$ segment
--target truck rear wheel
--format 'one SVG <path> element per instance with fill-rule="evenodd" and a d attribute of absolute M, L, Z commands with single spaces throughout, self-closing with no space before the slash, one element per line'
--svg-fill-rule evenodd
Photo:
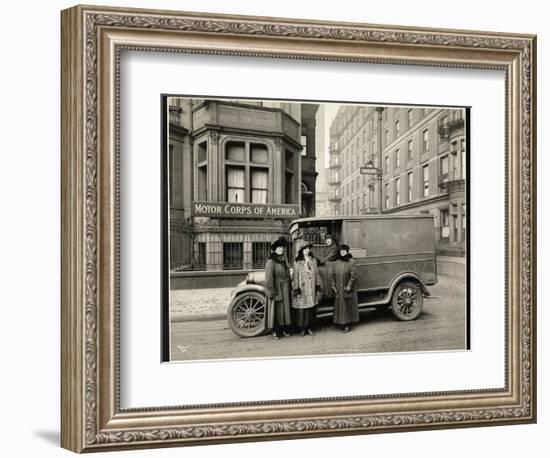
<path fill-rule="evenodd" d="M 228 323 L 233 332 L 241 337 L 255 337 L 260 335 L 265 332 L 266 326 L 266 303 L 264 295 L 258 292 L 250 291 L 241 294 L 235 297 L 229 307 L 227 313 Z"/>
<path fill-rule="evenodd" d="M 421 312 L 423 305 L 423 294 L 421 289 L 417 283 L 408 280 L 400 283 L 395 289 L 392 297 L 391 306 L 392 312 L 396 319 L 403 321 L 410 321 L 416 319 Z"/>

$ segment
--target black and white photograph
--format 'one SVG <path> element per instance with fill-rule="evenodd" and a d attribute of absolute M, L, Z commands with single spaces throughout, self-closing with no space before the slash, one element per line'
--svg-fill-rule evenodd
<path fill-rule="evenodd" d="M 220 98 L 167 95 L 163 97 L 165 162 L 163 166 L 164 206 L 164 344 L 166 361 L 280 357 L 390 352 L 469 350 L 467 191 L 468 187 L 468 108 Z"/>
<path fill-rule="evenodd" d="M 0 184 L 2 195 L 2 324 L 4 457 L 66 458 L 69 452 L 137 458 L 299 457 L 330 458 L 343 453 L 353 458 L 366 454 L 418 458 L 475 458 L 481 451 L 497 458 L 541 457 L 548 448 L 550 424 L 549 370 L 550 292 L 550 224 L 550 138 L 543 127 L 550 118 L 550 92 L 539 84 L 550 79 L 548 12 L 543 2 L 462 1 L 454 4 L 404 0 L 390 2 L 213 0 L 95 0 L 91 3 L 30 1 L 4 3 L 2 122 Z"/>

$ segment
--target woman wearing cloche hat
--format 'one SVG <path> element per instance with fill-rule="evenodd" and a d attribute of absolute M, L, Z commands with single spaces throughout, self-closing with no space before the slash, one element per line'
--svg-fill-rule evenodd
<path fill-rule="evenodd" d="M 294 324 L 301 329 L 301 334 L 303 337 L 306 333 L 312 336 L 314 335 L 311 326 L 316 314 L 315 307 L 318 303 L 318 294 L 321 289 L 321 279 L 317 267 L 317 262 L 311 251 L 311 244 L 306 242 L 302 242 L 298 250 L 294 265 L 292 277 L 293 299 L 292 304 L 294 315 Z"/>
<path fill-rule="evenodd" d="M 273 338 L 278 339 L 282 336 L 289 336 L 288 328 L 291 324 L 291 308 L 290 285 L 290 271 L 284 251 L 288 243 L 283 236 L 271 244 L 271 253 L 266 264 L 266 287 L 268 299 L 267 308 L 267 328 L 271 331 Z"/>

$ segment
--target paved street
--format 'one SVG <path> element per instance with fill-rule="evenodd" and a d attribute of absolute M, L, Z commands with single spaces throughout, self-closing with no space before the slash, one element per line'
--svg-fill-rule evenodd
<path fill-rule="evenodd" d="M 456 350 L 465 348 L 465 330 L 464 281 L 453 277 L 441 275 L 438 284 L 429 289 L 436 299 L 425 299 L 423 313 L 413 322 L 398 322 L 390 312 L 367 312 L 362 314 L 361 320 L 349 334 L 342 334 L 333 328 L 330 319 L 322 319 L 318 322 L 315 337 L 294 335 L 277 341 L 266 335 L 254 338 L 244 339 L 237 336 L 231 331 L 226 320 L 217 315 L 216 319 L 199 318 L 195 321 L 172 321 L 171 359 L 178 360 L 235 358 L 355 353 L 418 351 Z"/>

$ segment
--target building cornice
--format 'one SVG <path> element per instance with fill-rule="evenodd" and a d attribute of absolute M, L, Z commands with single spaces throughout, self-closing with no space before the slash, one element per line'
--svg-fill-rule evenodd
<path fill-rule="evenodd" d="M 397 206 L 388 209 L 384 209 L 381 213 L 395 213 L 408 210 L 414 208 L 422 206 L 428 204 L 436 203 L 436 202 L 448 200 L 449 196 L 449 193 L 439 194 L 439 195 L 422 199 Z"/>
<path fill-rule="evenodd" d="M 234 127 L 229 128 L 218 125 L 205 124 L 198 129 L 191 132 L 193 139 L 200 137 L 209 132 L 214 131 L 220 133 L 218 134 L 241 136 L 253 139 L 259 137 L 263 138 L 276 139 L 276 138 L 281 139 L 284 143 L 289 144 L 300 152 L 303 148 L 303 146 L 291 137 L 282 132 L 271 132 L 259 130 L 247 129 L 241 129 Z"/>
<path fill-rule="evenodd" d="M 300 126 L 301 122 L 297 120 L 291 115 L 281 108 L 273 107 L 268 107 L 257 105 L 238 102 L 234 102 L 228 101 L 221 99 L 206 99 L 202 102 L 201 102 L 196 106 L 192 109 L 193 114 L 197 111 L 208 105 L 216 104 L 219 105 L 230 106 L 238 108 L 245 108 L 252 109 L 260 111 L 280 113 L 298 126 Z"/>
<path fill-rule="evenodd" d="M 189 130 L 186 128 L 182 126 L 173 123 L 169 123 L 170 137 L 173 135 L 182 137 L 182 139 L 189 134 Z"/>

